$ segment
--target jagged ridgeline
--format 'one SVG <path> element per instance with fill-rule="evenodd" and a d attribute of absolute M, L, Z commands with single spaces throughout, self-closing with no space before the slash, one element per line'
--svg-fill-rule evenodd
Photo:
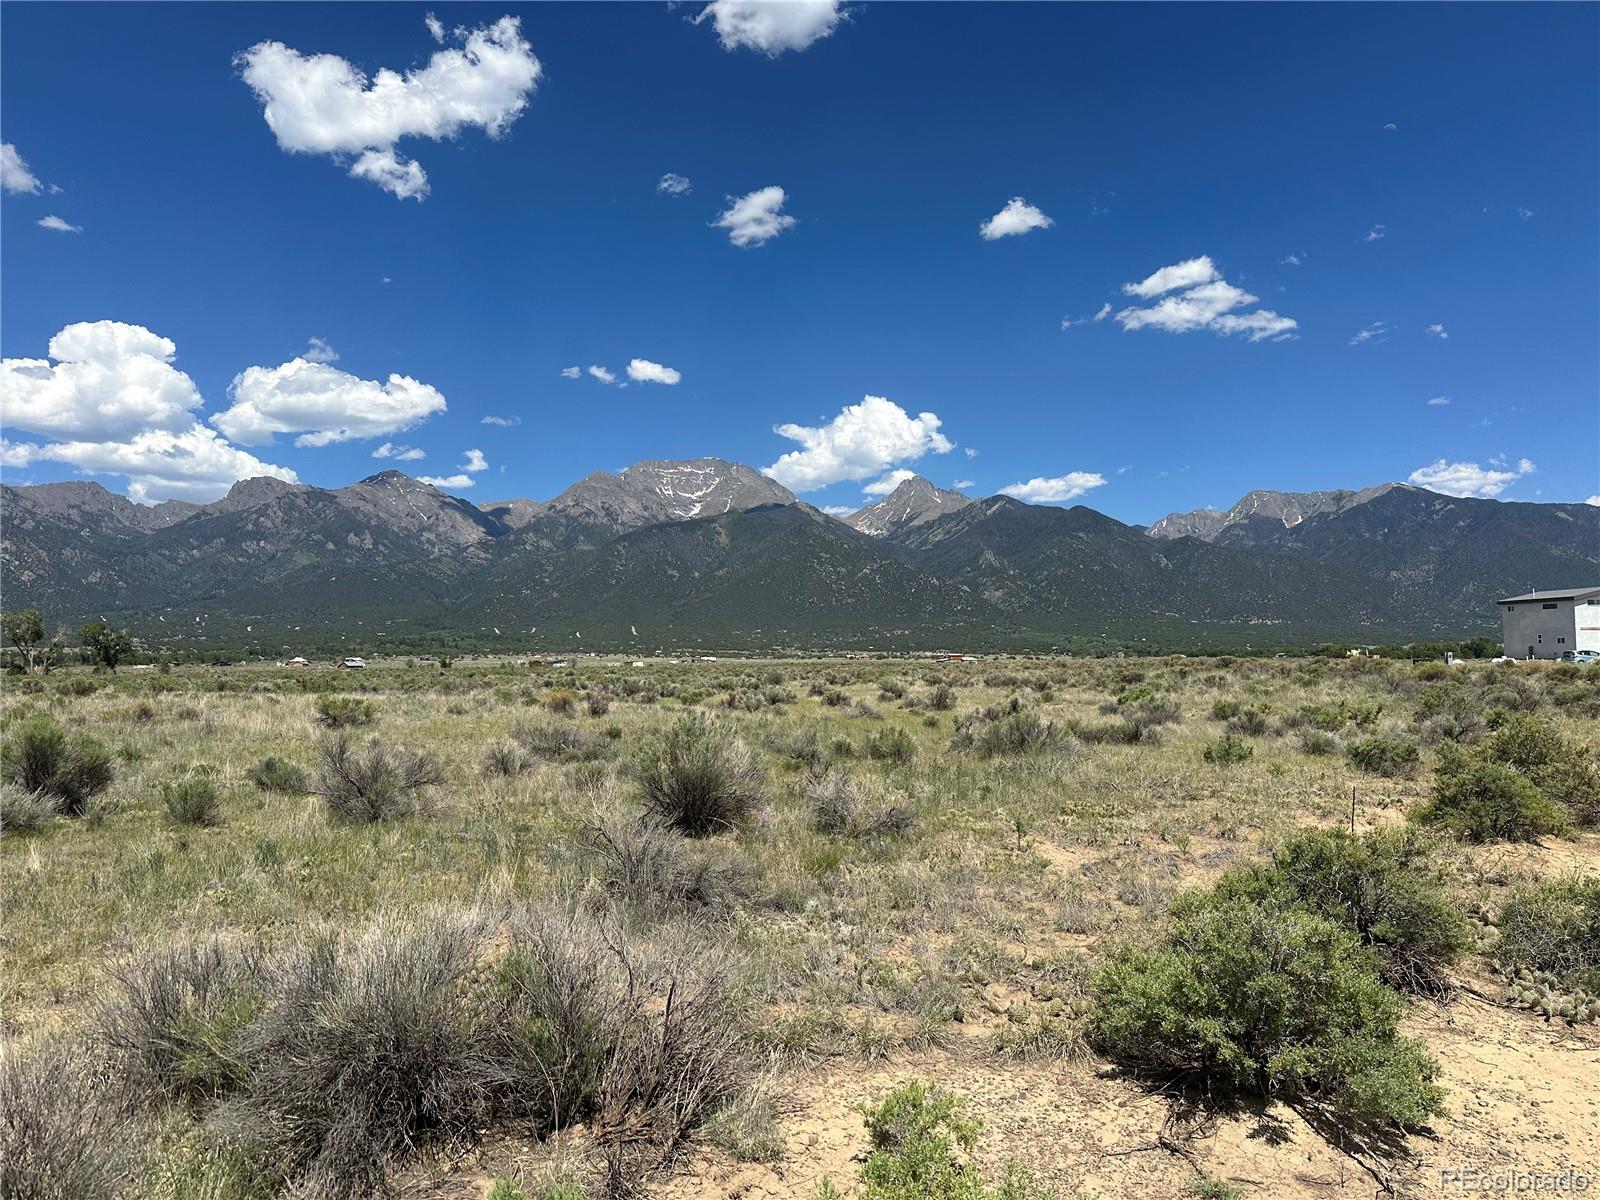
<path fill-rule="evenodd" d="M 826 515 L 752 468 L 714 459 L 641 462 L 617 474 L 594 473 L 547 502 L 516 499 L 475 505 L 392 470 L 337 490 L 249 479 L 212 504 L 137 505 L 89 481 L 4 488 L 3 585 L 6 608 L 38 606 L 53 625 L 103 616 L 160 647 L 363 645 L 418 650 L 432 643 L 510 646 L 548 642 L 599 649 L 717 646 L 733 649 L 1171 649 L 1461 637 L 1498 631 L 1495 596 L 1600 578 L 1600 507 L 1453 498 L 1402 485 L 1313 494 L 1253 492 L 1231 510 L 1175 514 L 1144 530 L 1091 510 L 1027 505 L 1001 495 L 978 500 L 915 477 L 843 520 Z"/>

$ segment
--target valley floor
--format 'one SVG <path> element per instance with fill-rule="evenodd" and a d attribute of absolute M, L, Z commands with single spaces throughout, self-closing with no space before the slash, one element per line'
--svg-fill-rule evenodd
<path fill-rule="evenodd" d="M 652 663 L 585 661 L 569 671 L 495 662 L 383 663 L 364 673 L 245 667 L 4 680 L 5 730 L 45 716 L 99 738 L 114 754 L 115 780 L 85 814 L 0 840 L 0 1020 L 11 1053 L 91 1027 L 118 968 L 153 948 L 207 937 L 277 949 L 316 928 L 357 929 L 383 914 L 603 899 L 594 828 L 639 811 L 632 758 L 691 709 L 751 746 L 763 774 L 760 805 L 741 826 L 695 845 L 737 868 L 738 887 L 686 916 L 638 918 L 709 937 L 743 973 L 759 1067 L 747 1130 L 706 1129 L 641 1184 L 645 1196 L 812 1199 L 826 1180 L 853 1197 L 869 1146 L 860 1110 L 912 1078 L 935 1082 L 962 1097 L 983 1124 L 972 1156 L 992 1180 L 1012 1161 L 1063 1197 L 1446 1195 L 1491 1191 L 1480 1174 L 1581 1172 L 1600 1189 L 1600 1028 L 1513 1007 L 1485 942 L 1452 968 L 1450 998 L 1414 1001 L 1404 1027 L 1438 1059 L 1447 1115 L 1386 1147 L 1361 1144 L 1278 1103 L 1175 1120 L 1174 1097 L 1093 1052 L 1081 1031 L 1091 972 L 1112 945 L 1158 937 L 1174 897 L 1266 855 L 1301 827 L 1348 827 L 1366 830 L 1405 823 L 1433 794 L 1441 741 L 1425 715 L 1458 691 L 1472 709 L 1535 712 L 1592 755 L 1600 748 L 1600 669 L 1476 665 L 1454 671 L 1405 663 L 1173 659 Z M 435 756 L 444 775 L 432 808 L 408 819 L 374 824 L 335 822 L 315 795 L 254 787 L 247 772 L 271 755 L 316 775 L 319 759 L 318 699 L 346 695 L 370 702 L 372 722 L 350 732 Z M 495 1122 L 471 1148 L 397 1164 L 393 1186 L 404 1200 L 585 1194 L 548 1190 L 552 1178 L 596 1181 L 600 1152 L 582 1125 L 541 1143 L 513 1123 Z M 1590 830 L 1527 844 L 1450 845 L 1444 869 L 1453 901 L 1485 929 L 1511 889 L 1535 879 L 1600 876 L 1600 833 Z M 184 1186 L 161 1149 L 148 1152 L 131 1195 L 256 1200 L 275 1191 Z M 222 807 L 213 825 L 178 824 L 162 787 L 197 771 L 219 782 Z M 521 758 L 509 775 L 488 767 L 491 746 L 515 747 L 529 728 L 581 733 L 564 753 Z M 857 816 L 838 832 L 818 831 L 814 787 L 828 773 L 849 778 Z M 1419 748 L 1417 764 L 1387 775 L 1362 770 L 1347 752 L 1375 734 Z M 1029 746 L 984 746 L 980 737 L 1012 711 L 1037 715 L 1049 738 Z M 1232 729 L 1249 756 L 1223 765 L 1205 756 Z M 1158 707 L 1166 714 L 1130 742 L 1118 731 Z"/>

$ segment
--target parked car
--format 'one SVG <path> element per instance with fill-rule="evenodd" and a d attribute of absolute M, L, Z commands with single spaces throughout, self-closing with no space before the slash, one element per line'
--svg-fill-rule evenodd
<path fill-rule="evenodd" d="M 1561 662 L 1580 664 L 1592 664 L 1600 660 L 1600 652 L 1589 650 L 1570 650 L 1562 653 Z"/>
<path fill-rule="evenodd" d="M 340 666 L 347 669 L 365 669 L 366 665 L 365 660 L 359 657 L 346 657 L 341 661 Z"/>

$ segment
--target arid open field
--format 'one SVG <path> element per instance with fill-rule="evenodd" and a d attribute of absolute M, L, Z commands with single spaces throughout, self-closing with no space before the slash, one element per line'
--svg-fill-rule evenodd
<path fill-rule="evenodd" d="M 657 1197 L 1291 1197 L 1462 1194 L 1498 1173 L 1600 1179 L 1600 667 L 1172 657 L 1147 659 L 626 662 L 380 662 L 365 670 L 200 667 L 5 678 L 0 1005 L 5 1045 L 0 1195 L 221 1200 L 395 1195 L 413 1200 Z"/>

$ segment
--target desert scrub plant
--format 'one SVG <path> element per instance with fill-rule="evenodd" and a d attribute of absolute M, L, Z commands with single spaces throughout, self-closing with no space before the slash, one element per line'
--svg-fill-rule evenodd
<path fill-rule="evenodd" d="M 915 758 L 916 750 L 915 741 L 904 728 L 896 727 L 874 733 L 867 738 L 863 749 L 867 758 L 904 766 Z"/>
<path fill-rule="evenodd" d="M 688 715 L 677 720 L 664 734 L 645 747 L 634 767 L 647 812 L 687 836 L 702 837 L 735 827 L 763 802 L 764 773 L 751 748 L 703 715 Z"/>
<path fill-rule="evenodd" d="M 244 1085 L 249 1070 L 238 1046 L 243 1033 L 265 1004 L 261 959 L 251 948 L 233 949 L 215 940 L 206 943 L 167 947 L 113 968 L 114 994 L 100 1010 L 93 1025 L 96 1041 L 104 1047 L 129 1098 L 139 1104 L 171 1099 L 194 1106 L 226 1097 Z"/>
<path fill-rule="evenodd" d="M 1564 806 L 1575 823 L 1586 826 L 1600 825 L 1600 765 L 1593 754 L 1563 734 L 1555 723 L 1535 716 L 1521 714 L 1510 717 L 1488 740 L 1483 752 L 1487 760 L 1515 769 L 1526 777 L 1549 799 Z"/>
<path fill-rule="evenodd" d="M 373 702 L 359 697 L 331 695 L 318 696 L 314 704 L 317 722 L 327 728 L 340 729 L 371 725 L 376 719 L 376 707 Z"/>
<path fill-rule="evenodd" d="M 1415 773 L 1420 764 L 1420 751 L 1415 740 L 1399 736 L 1376 734 L 1355 740 L 1346 748 L 1346 755 L 1350 762 L 1364 772 L 1387 777 L 1409 776 Z"/>
<path fill-rule="evenodd" d="M 212 767 L 203 765 L 194 767 L 163 783 L 160 788 L 162 804 L 169 821 L 177 826 L 213 827 L 222 823 L 222 796 Z"/>
<path fill-rule="evenodd" d="M 544 907 L 519 913 L 510 924 L 511 947 L 496 965 L 493 988 L 503 1010 L 503 1060 L 523 1116 L 543 1131 L 587 1121 L 606 1159 L 608 1195 L 627 1194 L 639 1176 L 660 1163 L 746 1086 L 751 1066 L 741 1018 L 740 964 L 726 952 L 677 927 L 658 927 L 659 942 L 646 944 L 610 914 Z"/>
<path fill-rule="evenodd" d="M 573 691 L 566 688 L 555 688 L 546 693 L 543 699 L 543 706 L 552 714 L 565 717 L 575 715 L 578 703 L 578 695 Z"/>
<path fill-rule="evenodd" d="M 1226 721 L 1225 727 L 1228 732 L 1236 735 L 1257 736 L 1263 735 L 1268 731 L 1269 725 L 1266 715 L 1261 709 L 1254 707 L 1242 707 Z"/>
<path fill-rule="evenodd" d="M 1001 1183 L 989 1188 L 973 1163 L 960 1161 L 957 1154 L 970 1155 L 975 1148 L 981 1122 L 967 1114 L 963 1101 L 948 1091 L 913 1080 L 889 1092 L 878 1104 L 860 1107 L 872 1149 L 861 1169 L 861 1200 L 1047 1200 L 1055 1194 L 1012 1165 L 1006 1167 Z M 839 1195 L 826 1180 L 818 1196 Z"/>
<path fill-rule="evenodd" d="M 605 716 L 609 713 L 611 705 L 610 696 L 603 692 L 593 691 L 588 694 L 585 699 L 585 709 L 590 717 L 597 718 Z"/>
<path fill-rule="evenodd" d="M 808 782 L 804 795 L 812 817 L 812 826 L 818 833 L 839 834 L 849 831 L 856 822 L 862 805 L 860 790 L 852 776 L 846 771 L 836 770 Z"/>
<path fill-rule="evenodd" d="M 135 1131 L 128 1113 L 102 1087 L 103 1067 L 82 1043 L 53 1040 L 35 1044 L 25 1054 L 9 1047 L 0 1057 L 0 1196 L 25 1200 L 98 1200 L 125 1195 L 133 1179 Z"/>
<path fill-rule="evenodd" d="M 1033 753 L 1049 749 L 1059 744 L 1061 735 L 1054 725 L 1041 719 L 1034 711 L 1021 710 L 990 721 L 965 721 L 957 730 L 950 743 L 950 749 L 957 753 L 970 753 L 984 759 Z"/>
<path fill-rule="evenodd" d="M 1311 756 L 1325 756 L 1333 754 L 1337 748 L 1336 739 L 1329 733 L 1319 729 L 1309 729 L 1302 732 L 1299 741 L 1302 752 Z"/>
<path fill-rule="evenodd" d="M 352 940 L 325 934 L 312 936 L 272 964 L 272 1000 L 239 1039 L 250 1075 L 236 1102 L 244 1120 L 272 1137 L 286 1172 L 301 1179 L 305 1194 L 350 1200 L 386 1194 L 389 1166 L 425 1146 L 456 1147 L 474 1142 L 504 1072 L 495 1057 L 495 1025 L 483 1013 L 471 981 L 484 945 L 484 924 L 473 916 L 386 917 Z"/>
<path fill-rule="evenodd" d="M 302 767 L 275 756 L 268 756 L 245 771 L 245 779 L 259 790 L 287 795 L 305 795 L 309 790 L 310 784 L 308 774 Z"/>
<path fill-rule="evenodd" d="M 1411 826 L 1375 830 L 1358 838 L 1340 830 L 1305 830 L 1278 847 L 1268 863 L 1249 866 L 1227 873 L 1215 885 L 1218 894 L 1252 901 L 1301 906 L 1346 928 L 1382 956 L 1380 976 L 1398 990 L 1442 998 L 1450 992 L 1447 970 L 1472 943 L 1472 927 L 1445 889 L 1441 860 L 1444 848 L 1438 840 Z"/>
<path fill-rule="evenodd" d="M 346 734 L 330 738 L 322 747 L 319 771 L 312 792 L 322 799 L 330 815 L 340 822 L 366 824 L 407 818 L 426 810 L 429 802 L 428 789 L 445 783 L 444 771 L 433 756 L 405 749 L 391 750 L 374 737 L 364 752 L 355 748 Z"/>
<path fill-rule="evenodd" d="M 935 711 L 948 711 L 954 708 L 956 701 L 956 693 L 954 688 L 945 683 L 939 683 L 933 689 L 928 698 L 928 707 Z"/>
<path fill-rule="evenodd" d="M 1478 843 L 1496 841 L 1533 841 L 1543 836 L 1565 833 L 1568 824 L 1565 810 L 1542 793 L 1527 777 L 1509 767 L 1465 757 L 1458 760 L 1442 762 L 1434 787 L 1432 799 L 1416 813 L 1418 821 L 1443 826 L 1465 840 Z"/>
<path fill-rule="evenodd" d="M 726 855 L 704 852 L 687 844 L 682 835 L 646 817 L 629 821 L 597 819 L 584 832 L 600 864 L 600 881 L 607 894 L 642 913 L 657 917 L 695 909 L 715 918 L 730 916 L 747 894 L 750 871 L 742 862 Z"/>
<path fill-rule="evenodd" d="M 1513 979 L 1544 974 L 1552 977 L 1562 987 L 1600 997 L 1600 879 L 1566 878 L 1541 881 L 1514 889 L 1501 906 L 1496 919 L 1498 940 L 1492 952 L 1495 963 Z"/>
<path fill-rule="evenodd" d="M 60 798 L 41 791 L 29 791 L 14 783 L 0 780 L 0 836 L 36 833 L 44 829 L 60 814 Z"/>
<path fill-rule="evenodd" d="M 516 746 L 501 742 L 491 743 L 484 753 L 483 774 L 487 777 L 511 778 L 520 775 L 531 766 L 531 759 Z"/>
<path fill-rule="evenodd" d="M 1442 1111 L 1443 1092 L 1434 1082 L 1439 1068 L 1421 1045 L 1398 1035 L 1406 1002 L 1379 979 L 1380 956 L 1343 927 L 1303 909 L 1205 891 L 1186 894 L 1174 904 L 1171 927 L 1153 947 L 1126 944 L 1115 949 L 1090 983 L 1089 1038 L 1101 1052 L 1126 1067 L 1168 1079 L 1188 1077 L 1215 1096 L 1257 1095 L 1322 1110 L 1339 1120 L 1359 1125 L 1416 1127 Z"/>
<path fill-rule="evenodd" d="M 30 792 L 40 792 L 58 799 L 63 815 L 82 816 L 89 800 L 109 786 L 114 776 L 111 756 L 97 741 L 83 734 L 68 735 L 51 717 L 37 713 L 9 728 L 0 744 L 0 779 Z"/>
<path fill-rule="evenodd" d="M 1225 733 L 1221 738 L 1206 744 L 1203 750 L 1203 757 L 1206 762 L 1221 766 L 1236 764 L 1249 760 L 1254 755 L 1254 746 L 1237 735 L 1232 733 Z"/>
<path fill-rule="evenodd" d="M 538 760 L 569 762 L 587 761 L 603 757 L 607 752 L 605 744 L 580 726 L 568 723 L 546 720 L 537 722 L 521 724 L 513 732 L 513 738 L 527 755 Z"/>

